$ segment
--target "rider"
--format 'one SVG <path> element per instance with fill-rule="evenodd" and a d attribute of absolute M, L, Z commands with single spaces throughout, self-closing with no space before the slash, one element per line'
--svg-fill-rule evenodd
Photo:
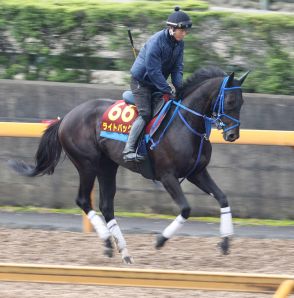
<path fill-rule="evenodd" d="M 167 95 L 168 98 L 172 98 L 175 96 L 172 88 L 166 81 L 171 74 L 171 81 L 176 90 L 181 87 L 183 74 L 183 56 L 184 44 L 183 40 L 187 33 L 192 26 L 191 20 L 187 14 L 181 11 L 179 7 L 175 7 L 174 12 L 168 18 L 167 23 L 167 28 L 156 33 L 147 41 L 140 51 L 131 69 L 131 81 L 130 85 L 139 114 L 138 118 L 133 122 L 129 135 L 128 140 L 123 151 L 123 157 L 124 161 L 139 161 L 145 158 L 135 152 L 137 140 L 145 126 L 151 119 L 151 94 L 157 90 Z"/>

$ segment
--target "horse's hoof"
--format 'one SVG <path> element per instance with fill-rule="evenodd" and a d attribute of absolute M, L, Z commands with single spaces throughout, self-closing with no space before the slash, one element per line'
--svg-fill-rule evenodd
<path fill-rule="evenodd" d="M 158 249 L 162 248 L 165 244 L 165 242 L 169 239 L 167 238 L 162 235 L 158 235 L 156 241 L 156 243 L 155 248 Z"/>
<path fill-rule="evenodd" d="M 104 251 L 104 255 L 110 258 L 114 257 L 113 256 L 113 249 L 105 248 Z"/>
<path fill-rule="evenodd" d="M 230 251 L 229 252 L 230 245 L 230 241 L 229 237 L 224 237 L 220 243 L 218 245 L 220 248 L 223 255 L 228 255 Z"/>
<path fill-rule="evenodd" d="M 133 264 L 134 262 L 134 260 L 130 255 L 127 248 L 126 247 L 121 250 L 122 259 L 123 263 L 128 264 Z"/>
<path fill-rule="evenodd" d="M 110 258 L 113 257 L 113 247 L 111 239 L 111 237 L 109 237 L 109 238 L 105 240 L 104 244 L 105 248 L 104 251 L 104 255 Z"/>
<path fill-rule="evenodd" d="M 123 263 L 128 264 L 134 264 L 134 261 L 132 257 L 130 256 L 126 256 L 122 258 L 123 262 Z"/>

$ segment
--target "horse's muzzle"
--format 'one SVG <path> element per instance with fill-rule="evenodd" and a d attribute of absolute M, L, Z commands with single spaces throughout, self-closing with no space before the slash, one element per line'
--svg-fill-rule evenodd
<path fill-rule="evenodd" d="M 234 130 L 229 130 L 225 132 L 223 137 L 225 141 L 232 142 L 233 142 L 239 138 L 239 130 L 238 130 L 232 129 Z"/>

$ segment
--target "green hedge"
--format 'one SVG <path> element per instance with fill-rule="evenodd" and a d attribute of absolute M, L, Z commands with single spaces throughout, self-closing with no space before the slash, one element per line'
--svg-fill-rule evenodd
<path fill-rule="evenodd" d="M 27 79 L 79 82 L 89 82 L 92 69 L 107 69 L 128 70 L 132 64 L 133 58 L 127 35 L 127 28 L 131 27 L 137 49 L 141 46 L 148 36 L 164 27 L 166 18 L 172 11 L 175 1 L 136 1 L 117 3 L 110 1 L 86 0 L 40 1 L 0 0 L 0 78 L 11 78 L 20 73 Z M 246 82 L 245 91 L 284 94 L 294 94 L 293 76 L 294 72 L 294 43 L 293 39 L 294 29 L 294 16 L 285 14 L 265 14 L 217 12 L 209 10 L 208 4 L 203 1 L 186 0 L 180 2 L 181 8 L 189 13 L 193 21 L 193 30 L 186 39 L 185 56 L 185 76 L 189 75 L 197 68 L 208 65 L 217 65 L 228 71 L 236 71 L 240 74 L 250 68 L 251 73 Z M 102 59 L 99 54 L 103 49 L 112 52 L 116 59 Z"/>

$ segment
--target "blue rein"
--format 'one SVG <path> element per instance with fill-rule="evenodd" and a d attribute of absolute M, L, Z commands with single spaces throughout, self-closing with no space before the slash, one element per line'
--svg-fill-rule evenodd
<path fill-rule="evenodd" d="M 172 104 L 176 105 L 176 108 L 174 112 L 166 126 L 159 137 L 155 142 L 151 136 L 149 140 L 150 140 L 152 144 L 150 147 L 151 151 L 155 149 L 162 139 L 168 128 L 170 126 L 176 115 L 178 115 L 188 129 L 195 135 L 201 138 L 197 157 L 195 162 L 192 168 L 188 172 L 185 177 L 180 180 L 180 184 L 194 171 L 199 164 L 203 146 L 204 139 L 208 140 L 210 136 L 212 124 L 216 125 L 217 129 L 223 129 L 223 132 L 225 132 L 239 126 L 241 121 L 224 113 L 225 91 L 237 89 L 241 89 L 241 87 L 225 87 L 230 76 L 226 76 L 223 81 L 218 95 L 213 107 L 212 112 L 213 117 L 209 117 L 205 115 L 199 113 L 185 106 L 181 102 L 181 100 L 168 102 L 166 106 L 170 106 Z M 189 124 L 180 111 L 182 109 L 196 116 L 204 119 L 205 127 L 205 133 L 200 133 L 193 128 Z M 228 127 L 221 119 L 225 117 L 234 121 L 236 123 L 232 126 Z M 158 118 L 160 119 L 163 113 L 159 113 Z M 151 130 L 157 125 L 156 120 Z"/>

